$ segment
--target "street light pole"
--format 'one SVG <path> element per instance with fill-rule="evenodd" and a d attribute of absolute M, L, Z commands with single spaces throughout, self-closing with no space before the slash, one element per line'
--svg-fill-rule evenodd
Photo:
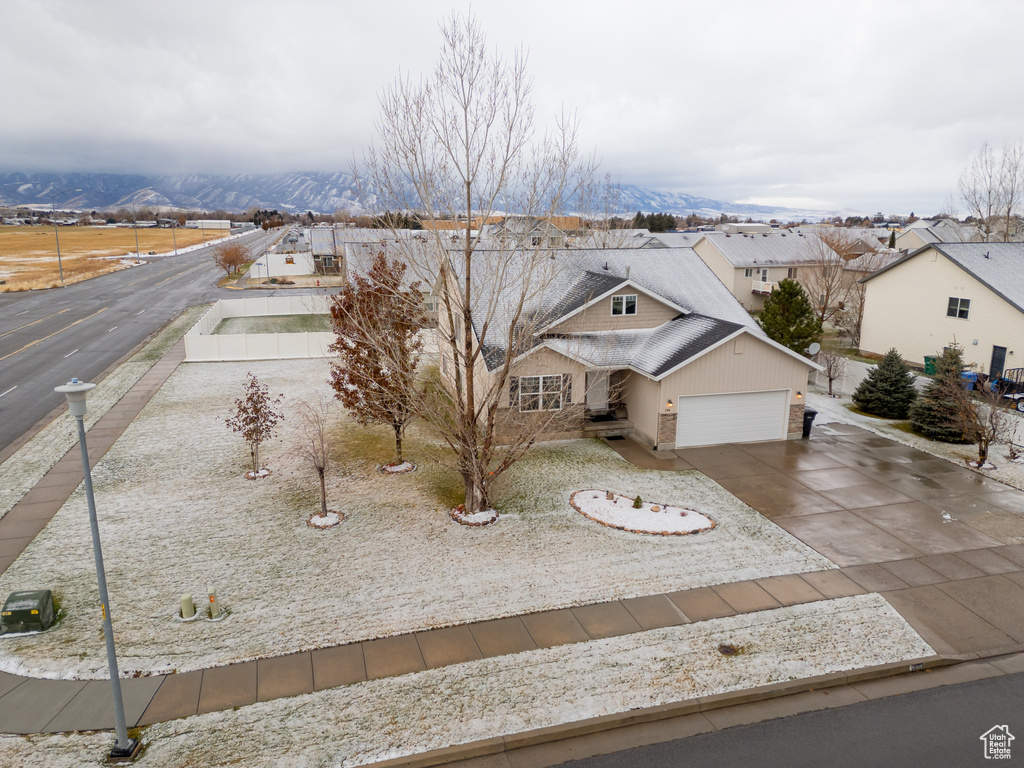
<path fill-rule="evenodd" d="M 59 196 L 68 192 L 75 191 L 73 192 L 83 191 L 80 189 L 64 189 L 52 194 L 51 197 L 51 218 L 54 224 L 58 264 L 61 283 L 64 283 L 61 255 L 60 253 L 58 225 L 55 216 L 55 199 Z"/>
<path fill-rule="evenodd" d="M 116 742 L 109 755 L 111 759 L 134 759 L 139 749 L 139 741 L 128 738 L 117 662 L 109 603 L 98 526 L 84 424 L 84 416 L 87 412 L 86 393 L 97 385 L 90 383 L 80 382 L 74 377 L 68 384 L 56 387 L 55 391 L 65 394 L 69 405 L 70 414 L 76 419 L 82 459 L 85 485 L 104 630 L 109 672 L 111 680 L 115 721 Z"/>
<path fill-rule="evenodd" d="M 137 230 L 137 221 L 135 208 L 135 204 L 132 202 L 133 226 L 136 241 L 137 253 L 137 257 L 136 261 L 138 262 L 141 260 L 140 255 L 140 251 Z"/>

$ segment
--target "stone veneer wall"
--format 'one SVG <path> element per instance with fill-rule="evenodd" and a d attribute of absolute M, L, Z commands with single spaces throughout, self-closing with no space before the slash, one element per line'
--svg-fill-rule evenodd
<path fill-rule="evenodd" d="M 804 406 L 803 402 L 790 406 L 787 432 L 789 438 L 799 438 L 802 436 L 803 424 Z"/>
<path fill-rule="evenodd" d="M 677 431 L 677 413 L 659 413 L 658 425 L 657 448 L 670 450 L 675 448 Z"/>

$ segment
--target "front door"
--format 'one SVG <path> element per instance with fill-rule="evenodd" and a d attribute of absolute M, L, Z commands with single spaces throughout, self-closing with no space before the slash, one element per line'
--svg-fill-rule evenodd
<path fill-rule="evenodd" d="M 609 371 L 586 372 L 586 405 L 589 410 L 598 411 L 608 410 L 609 406 Z"/>
<path fill-rule="evenodd" d="M 989 370 L 989 377 L 994 380 L 1002 376 L 1004 369 L 1007 347 L 994 346 Z"/>

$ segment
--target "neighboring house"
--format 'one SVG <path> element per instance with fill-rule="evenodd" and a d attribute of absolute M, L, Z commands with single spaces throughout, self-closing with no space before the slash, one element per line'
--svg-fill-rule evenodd
<path fill-rule="evenodd" d="M 805 283 L 822 259 L 821 242 L 815 234 L 792 230 L 786 231 L 775 230 L 761 234 L 742 234 L 718 233 L 701 235 L 691 247 L 718 277 L 745 309 L 755 312 L 763 309 L 765 299 L 782 279 L 793 279 Z"/>
<path fill-rule="evenodd" d="M 515 361 L 500 402 L 506 419 L 515 410 L 518 423 L 539 411 L 569 411 L 571 424 L 561 436 L 631 433 L 640 442 L 656 449 L 782 439 L 801 435 L 807 375 L 819 366 L 768 339 L 692 248 L 560 250 L 552 261 L 557 267 L 556 277 L 531 302 L 525 315 L 534 321 L 529 330 L 508 327 L 510 321 L 494 318 L 482 339 L 482 321 L 474 317 L 477 344 L 482 346 L 484 362 L 480 373 L 493 378 L 505 359 L 506 339 L 528 332 L 526 350 Z M 478 251 L 476 295 L 488 295 L 488 277 L 498 271 L 485 268 L 488 251 Z M 451 366 L 442 356 L 441 371 L 445 375 Z"/>
<path fill-rule="evenodd" d="M 923 365 L 925 356 L 937 355 L 953 341 L 962 346 L 966 363 L 991 376 L 999 375 L 1006 369 L 1024 366 L 1024 243 L 946 243 L 929 245 L 910 253 L 864 279 L 866 290 L 861 342 L 862 351 L 881 354 L 894 347 L 910 364 Z"/>
<path fill-rule="evenodd" d="M 306 239 L 309 244 L 309 251 L 313 260 L 315 274 L 342 274 L 344 267 L 344 240 L 339 236 L 342 231 L 335 227 L 328 228 L 312 228 L 305 230 Z"/>
<path fill-rule="evenodd" d="M 984 241 L 984 236 L 977 227 L 959 224 L 944 218 L 935 222 L 920 220 L 916 221 L 902 232 L 897 235 L 895 245 L 898 250 L 913 251 L 933 243 L 979 242 Z"/>
<path fill-rule="evenodd" d="M 485 225 L 485 238 L 492 238 L 515 244 L 522 244 L 526 247 L 563 248 L 567 239 L 567 229 L 580 227 L 579 217 L 550 217 L 542 218 L 529 216 L 505 217 L 497 223 Z"/>
<path fill-rule="evenodd" d="M 317 271 L 312 256 L 309 252 L 291 253 L 266 252 L 253 262 L 250 269 L 250 274 L 254 280 L 268 280 L 273 277 L 283 277 L 315 274 Z"/>

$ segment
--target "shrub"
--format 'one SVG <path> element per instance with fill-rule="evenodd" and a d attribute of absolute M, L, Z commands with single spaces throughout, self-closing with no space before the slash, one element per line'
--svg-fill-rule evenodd
<path fill-rule="evenodd" d="M 641 496 L 637 495 L 633 501 L 633 508 L 637 509 L 641 509 L 643 506 L 643 502 Z"/>
<path fill-rule="evenodd" d="M 885 418 L 900 419 L 907 418 L 911 406 L 918 396 L 914 384 L 914 376 L 909 370 L 905 362 L 895 349 L 890 349 L 881 362 L 872 369 L 867 376 L 858 386 L 853 396 L 853 402 L 864 412 Z"/>

